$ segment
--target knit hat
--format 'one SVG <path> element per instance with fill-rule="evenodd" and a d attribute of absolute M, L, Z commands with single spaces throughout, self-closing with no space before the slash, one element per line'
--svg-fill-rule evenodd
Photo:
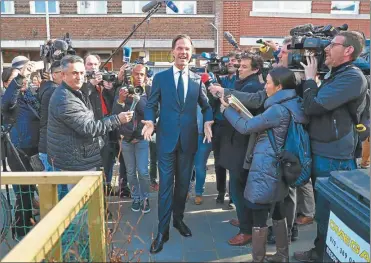
<path fill-rule="evenodd" d="M 12 61 L 12 68 L 19 69 L 21 69 L 28 61 L 29 63 L 29 59 L 27 57 L 23 56 L 19 56 L 15 57 Z"/>

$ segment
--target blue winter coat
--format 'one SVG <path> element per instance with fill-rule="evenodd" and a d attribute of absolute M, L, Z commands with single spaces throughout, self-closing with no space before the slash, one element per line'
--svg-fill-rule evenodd
<path fill-rule="evenodd" d="M 290 117 L 290 113 L 282 104 L 289 108 L 297 122 L 305 124 L 308 123 L 308 119 L 303 113 L 301 99 L 296 96 L 295 90 L 281 90 L 276 93 L 265 101 L 264 106 L 265 111 L 261 114 L 254 117 L 248 120 L 244 119 L 230 106 L 225 110 L 224 115 L 237 131 L 243 134 L 254 133 L 259 133 L 254 151 L 253 158 L 246 185 L 244 195 L 247 200 L 253 204 L 269 204 L 283 200 L 288 193 L 288 186 L 282 180 L 278 174 L 276 168 L 277 161 L 269 140 L 267 134 L 267 129 L 273 129 L 274 134 L 277 147 L 281 147 L 284 143 L 287 133 Z"/>

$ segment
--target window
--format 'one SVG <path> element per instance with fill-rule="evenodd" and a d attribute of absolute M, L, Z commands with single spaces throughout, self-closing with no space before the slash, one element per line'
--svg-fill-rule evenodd
<path fill-rule="evenodd" d="M 265 12 L 284 13 L 311 13 L 311 1 L 257 1 L 253 1 L 253 11 L 256 12 Z"/>
<path fill-rule="evenodd" d="M 170 50 L 166 51 L 150 51 L 149 54 L 149 61 L 154 62 L 168 62 L 168 63 L 172 61 L 172 58 Z"/>
<path fill-rule="evenodd" d="M 14 14 L 14 1 L 0 1 L 1 5 L 1 13 L 4 14 Z"/>
<path fill-rule="evenodd" d="M 122 13 L 127 14 L 143 13 L 142 11 L 142 7 L 149 3 L 146 1 L 122 1 Z"/>
<path fill-rule="evenodd" d="M 331 8 L 331 14 L 359 14 L 359 1 L 332 1 Z"/>
<path fill-rule="evenodd" d="M 197 1 L 173 1 L 173 2 L 178 9 L 179 10 L 178 14 L 196 14 L 197 12 Z M 167 5 L 166 8 L 166 13 L 169 14 L 177 14 L 171 10 Z"/>
<path fill-rule="evenodd" d="M 53 0 L 49 0 L 47 1 L 30 1 L 30 13 L 33 14 L 44 14 L 46 13 L 46 9 L 45 2 L 49 3 L 48 4 L 48 13 L 51 14 L 59 14 L 59 1 Z"/>
<path fill-rule="evenodd" d="M 78 1 L 77 4 L 77 13 L 80 14 L 107 14 L 107 1 Z"/>

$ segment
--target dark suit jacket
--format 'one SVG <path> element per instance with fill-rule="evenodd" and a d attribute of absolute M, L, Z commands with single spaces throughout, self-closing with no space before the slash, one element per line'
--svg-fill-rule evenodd
<path fill-rule="evenodd" d="M 204 117 L 204 121 L 213 121 L 212 110 L 208 102 L 205 85 L 204 87 L 199 76 L 190 71 L 189 72 L 188 89 L 183 109 L 181 108 L 174 79 L 173 70 L 173 66 L 170 69 L 156 74 L 153 80 L 151 94 L 148 100 L 145 111 L 145 120 L 151 120 L 155 124 L 159 103 L 161 107 L 159 119 L 156 129 L 156 134 L 157 145 L 159 153 L 169 153 L 174 151 L 179 139 L 183 151 L 189 153 L 194 153 L 197 151 L 198 143 L 197 111 L 197 102 L 200 106 Z"/>

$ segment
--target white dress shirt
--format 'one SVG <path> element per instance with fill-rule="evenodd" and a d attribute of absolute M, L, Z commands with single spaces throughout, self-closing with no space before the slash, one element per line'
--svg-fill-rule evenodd
<path fill-rule="evenodd" d="M 182 76 L 184 85 L 184 102 L 185 102 L 187 94 L 188 88 L 188 83 L 189 71 L 188 67 L 185 67 L 183 70 Z M 177 88 L 179 77 L 180 73 L 179 75 L 180 68 L 179 70 L 174 64 L 173 69 L 173 71 L 175 83 L 176 88 Z"/>

